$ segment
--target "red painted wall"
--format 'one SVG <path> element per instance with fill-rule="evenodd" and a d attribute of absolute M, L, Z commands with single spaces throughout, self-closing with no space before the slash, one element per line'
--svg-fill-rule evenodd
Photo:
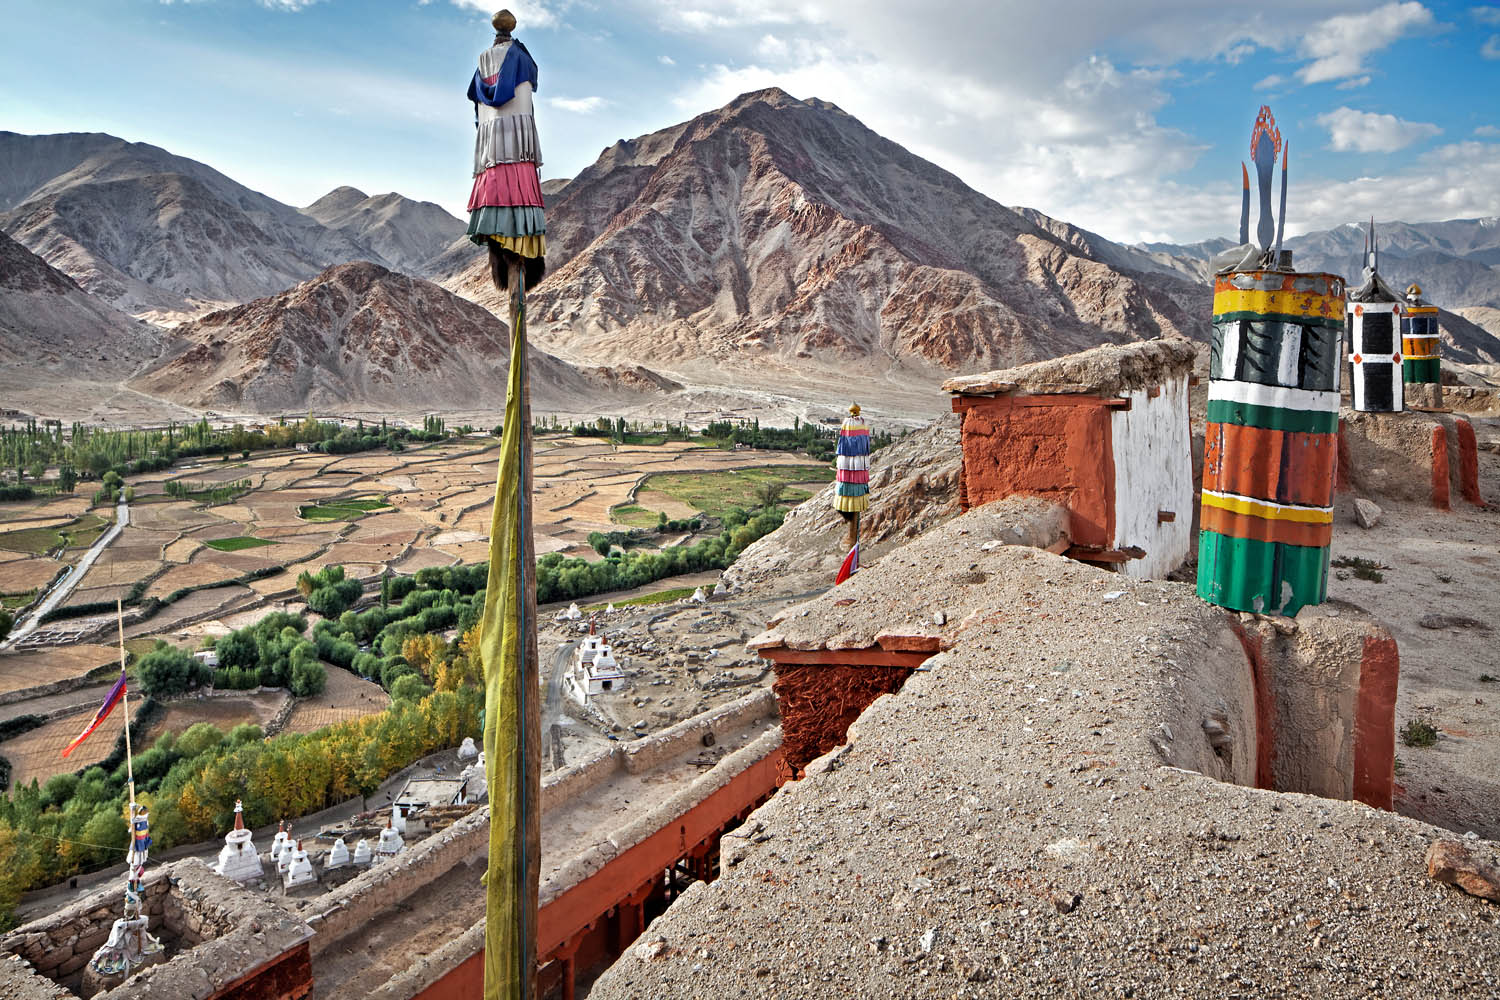
<path fill-rule="evenodd" d="M 1104 549 L 1110 547 L 1114 534 L 1115 476 L 1109 402 L 1098 396 L 959 397 L 953 399 L 954 410 L 962 414 L 963 486 L 969 506 L 976 507 L 1017 494 L 1042 496 L 1064 505 L 1070 512 L 1070 536 L 1075 545 Z"/>

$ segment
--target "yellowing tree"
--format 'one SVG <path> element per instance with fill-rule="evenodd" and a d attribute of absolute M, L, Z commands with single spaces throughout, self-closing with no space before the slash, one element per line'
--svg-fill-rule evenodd
<path fill-rule="evenodd" d="M 402 655 L 430 684 L 439 665 L 443 663 L 446 655 L 447 645 L 440 635 L 430 633 L 425 635 L 410 637 L 402 643 Z"/>

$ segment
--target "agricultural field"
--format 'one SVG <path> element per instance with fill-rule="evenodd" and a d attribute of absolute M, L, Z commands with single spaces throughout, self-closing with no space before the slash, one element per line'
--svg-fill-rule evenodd
<path fill-rule="evenodd" d="M 53 615 L 55 634 L 92 634 L 108 643 L 116 599 L 130 610 L 126 634 L 133 639 L 165 638 L 182 645 L 227 629 L 226 620 L 301 603 L 294 584 L 299 573 L 338 564 L 352 577 L 371 582 L 383 575 L 485 560 L 499 444 L 494 437 L 472 434 L 398 452 L 372 451 L 339 456 L 287 450 L 231 461 L 202 457 L 124 479 L 133 493 L 128 522 L 82 573 L 69 574 L 59 586 L 69 588 Z M 546 433 L 535 440 L 535 551 L 596 559 L 587 536 L 628 523 L 653 528 L 662 513 L 675 520 L 757 505 L 757 490 L 770 482 L 786 484 L 782 502 L 792 502 L 831 479 L 831 469 L 792 453 L 719 448 L 647 438 L 632 444 Z M 76 494 L 0 504 L 0 604 L 22 608 L 44 594 L 67 566 L 76 566 L 86 550 L 113 522 L 113 507 L 90 508 L 84 483 Z M 20 675 L 6 666 L 10 655 L 0 650 L 0 679 Z M 73 669 L 40 669 L 37 684 Z"/>
<path fill-rule="evenodd" d="M 283 731 L 306 733 L 337 723 L 384 711 L 390 704 L 391 698 L 380 686 L 339 668 L 332 667 L 327 670 L 327 683 L 324 691 L 319 695 L 301 700 L 293 709 Z"/>

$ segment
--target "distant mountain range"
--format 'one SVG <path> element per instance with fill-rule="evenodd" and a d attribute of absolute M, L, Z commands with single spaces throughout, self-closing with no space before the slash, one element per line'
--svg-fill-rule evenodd
<path fill-rule="evenodd" d="M 1011 365 L 1111 341 L 1208 334 L 1210 301 L 1206 261 L 1228 241 L 1125 246 L 1030 209 L 1005 207 L 869 129 L 833 105 L 771 89 L 750 94 L 672 128 L 614 144 L 576 178 L 547 181 L 549 274 L 528 299 L 540 404 L 587 412 L 632 405 L 652 414 L 825 415 L 859 397 L 894 415 L 919 416 L 942 408 L 936 384 L 951 372 Z M 508 331 L 425 278 L 504 317 L 481 252 L 463 237 L 464 224 L 434 204 L 340 187 L 300 210 L 253 191 L 208 166 L 153 146 L 100 134 L 24 135 L 0 131 L 0 228 L 42 260 L 10 244 L 0 260 L 26 277 L 0 283 L 5 344 L 30 344 L 12 371 L 101 347 L 110 373 L 166 405 L 263 412 L 323 408 L 482 409 L 493 401 Z M 1432 300 L 1468 315 L 1443 314 L 1450 358 L 1500 362 L 1500 340 L 1479 326 L 1500 318 L 1500 221 L 1483 219 L 1421 224 L 1379 223 L 1385 274 L 1395 285 L 1419 280 Z M 1354 224 L 1289 240 L 1299 266 L 1358 276 L 1364 230 Z"/>

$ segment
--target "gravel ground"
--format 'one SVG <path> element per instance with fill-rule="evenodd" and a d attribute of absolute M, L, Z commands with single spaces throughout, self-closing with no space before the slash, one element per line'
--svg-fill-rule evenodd
<path fill-rule="evenodd" d="M 862 609 L 908 627 L 941 611 L 954 647 L 863 714 L 845 747 L 821 758 L 724 841 L 722 878 L 690 889 L 593 987 L 594 998 L 983 996 L 1254 997 L 1500 997 L 1500 908 L 1427 879 L 1425 849 L 1443 830 L 1362 805 L 1231 785 L 1166 764 L 1156 748 L 1165 723 L 1177 731 L 1170 758 L 1185 767 L 1214 769 L 1206 741 L 1189 720 L 1214 691 L 1229 691 L 1240 668 L 1222 613 L 1192 598 L 1189 585 L 1132 581 L 1035 550 L 1005 547 L 980 550 L 983 520 L 972 513 L 934 531 L 775 627 L 789 633 L 824 615 L 829 639 L 846 632 Z M 1470 840 L 1478 855 L 1496 861 L 1500 844 Z M 941 558 L 952 572 L 922 571 Z"/>

